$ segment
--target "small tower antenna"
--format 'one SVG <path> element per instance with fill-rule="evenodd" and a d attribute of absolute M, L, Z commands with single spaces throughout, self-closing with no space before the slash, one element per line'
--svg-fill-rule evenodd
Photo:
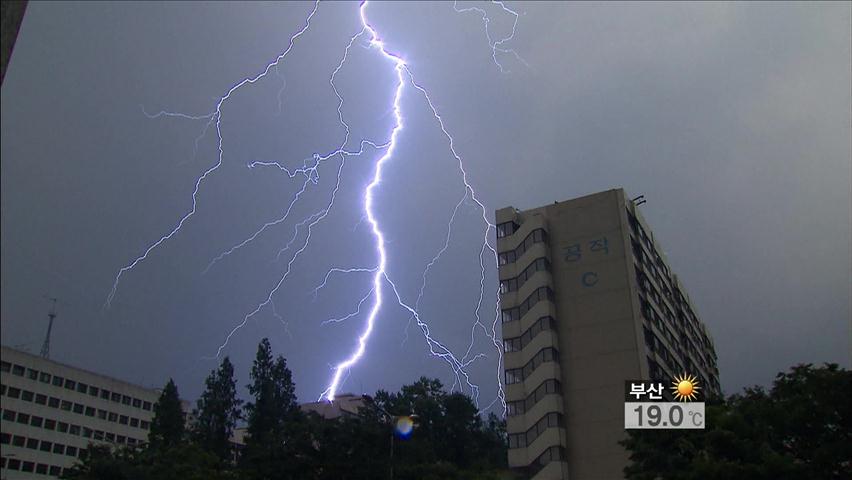
<path fill-rule="evenodd" d="M 49 358 L 50 340 L 52 328 L 54 321 L 57 316 L 56 310 L 57 298 L 49 298 L 52 302 L 51 308 L 48 313 L 49 320 L 49 324 L 41 351 L 41 356 L 44 358 Z"/>

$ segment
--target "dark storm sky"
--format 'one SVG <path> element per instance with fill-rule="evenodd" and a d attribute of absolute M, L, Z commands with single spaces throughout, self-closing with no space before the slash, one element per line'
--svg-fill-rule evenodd
<path fill-rule="evenodd" d="M 511 44 L 530 66 L 501 56 L 510 73 L 502 74 L 492 61 L 480 18 L 454 12 L 450 3 L 384 3 L 371 6 L 369 17 L 394 51 L 401 52 L 421 82 L 429 88 L 467 164 L 469 177 L 489 211 L 509 205 L 523 209 L 619 186 L 649 199 L 642 209 L 715 338 L 724 390 L 731 393 L 749 384 L 769 384 L 775 373 L 799 362 L 850 362 L 851 196 L 850 4 L 510 3 L 523 14 Z M 2 343 L 38 351 L 46 325 L 47 295 L 61 298 L 52 346 L 55 359 L 152 386 L 174 376 L 184 396 L 194 399 L 214 362 L 201 358 L 215 353 L 228 331 L 265 298 L 291 257 L 274 258 L 293 234 L 294 221 L 277 226 L 202 275 L 209 260 L 281 214 L 298 185 L 274 169 L 246 169 L 247 162 L 277 160 L 292 166 L 337 146 L 342 136 L 328 79 L 350 36 L 359 30 L 356 3 L 321 4 L 312 25 L 277 71 L 238 92 L 223 107 L 224 165 L 201 186 L 198 211 L 184 229 L 123 278 L 111 310 L 101 311 L 116 272 L 172 227 L 190 207 L 194 178 L 216 162 L 215 136 L 209 133 L 192 152 L 204 122 L 144 116 L 140 107 L 205 115 L 233 83 L 258 72 L 284 48 L 311 8 L 311 3 L 30 3 L 2 91 Z M 313 400 L 328 383 L 331 365 L 349 355 L 365 317 L 322 327 L 322 320 L 350 312 L 369 288 L 367 273 L 337 278 L 314 300 L 309 293 L 331 266 L 370 267 L 376 262 L 367 225 L 361 221 L 361 196 L 377 156 L 347 159 L 335 208 L 313 231 L 312 241 L 274 301 L 290 333 L 268 308 L 247 323 L 226 347 L 244 384 L 257 341 L 266 335 L 291 363 L 301 400 Z M 445 140 L 420 96 L 408 85 L 402 103 L 406 124 L 376 195 L 377 214 L 388 237 L 389 270 L 407 301 L 414 302 L 425 264 L 443 243 L 447 219 L 464 189 Z M 431 273 L 421 311 L 437 337 L 458 351 L 466 348 L 479 286 L 478 241 L 483 225 L 473 205 L 461 208 L 450 247 Z M 446 364 L 430 357 L 418 329 L 405 330 L 409 318 L 399 307 L 383 309 L 363 360 L 352 372 L 341 391 L 393 390 L 423 374 L 452 381 Z M 389 64 L 359 44 L 337 79 L 354 138 L 383 138 L 391 125 L 390 94 L 395 79 Z M 291 218 L 297 221 L 320 209 L 334 183 L 337 160 L 328 163 Z M 496 357 L 481 337 L 475 347 L 489 356 L 470 367 L 486 403 L 494 396 Z M 504 35 L 512 19 L 488 4 L 494 36 Z M 495 269 L 489 266 L 485 318 L 494 310 Z"/>

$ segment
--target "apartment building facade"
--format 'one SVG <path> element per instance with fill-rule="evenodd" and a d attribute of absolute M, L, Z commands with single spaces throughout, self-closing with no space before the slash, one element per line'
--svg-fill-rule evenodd
<path fill-rule="evenodd" d="M 677 276 L 673 274 L 646 221 L 621 188 L 525 211 L 510 207 L 497 210 L 496 215 L 506 392 L 508 412 L 509 465 L 536 479 L 621 479 L 629 454 L 617 443 L 625 437 L 623 413 L 624 381 L 628 379 L 656 379 L 669 385 L 676 374 L 695 374 L 704 393 L 721 394 L 713 342 Z"/>
<path fill-rule="evenodd" d="M 153 406 L 159 398 L 160 391 L 142 387 L 116 379 L 53 361 L 2 345 L 0 360 L 0 478 L 9 480 L 58 477 L 80 457 L 90 443 L 106 443 L 136 445 L 146 442 L 153 415 Z"/>

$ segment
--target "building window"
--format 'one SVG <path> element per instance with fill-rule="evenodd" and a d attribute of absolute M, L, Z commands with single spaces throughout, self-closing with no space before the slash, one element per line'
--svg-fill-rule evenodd
<path fill-rule="evenodd" d="M 111 392 L 105 389 L 101 389 L 100 396 L 103 399 L 109 400 Z"/>
<path fill-rule="evenodd" d="M 40 450 L 42 451 L 49 452 L 51 451 L 53 446 L 52 442 L 46 441 L 42 441 L 40 446 Z"/>
<path fill-rule="evenodd" d="M 133 427 L 137 427 L 138 429 L 139 424 L 139 420 L 136 418 L 130 418 L 130 426 Z"/>
<path fill-rule="evenodd" d="M 10 422 L 14 421 L 16 416 L 16 412 L 8 409 L 4 409 L 6 410 L 3 410 L 2 419 Z"/>
<path fill-rule="evenodd" d="M 137 398 L 134 398 L 133 401 L 133 407 L 137 408 L 141 408 L 141 404 L 142 404 L 141 400 Z"/>
<path fill-rule="evenodd" d="M 145 401 L 144 401 L 142 405 L 142 409 L 148 411 L 152 410 L 152 406 L 151 402 Z"/>
<path fill-rule="evenodd" d="M 532 261 L 517 277 L 516 277 L 500 281 L 500 290 L 503 294 L 519 290 L 537 271 L 551 271 L 550 263 L 546 258 L 542 257 Z"/>
<path fill-rule="evenodd" d="M 118 393 L 112 392 L 111 395 L 111 401 L 120 403 L 121 399 L 121 395 Z"/>
<path fill-rule="evenodd" d="M 55 397 L 50 397 L 48 401 L 48 406 L 52 408 L 59 408 L 60 404 L 60 399 Z"/>
<path fill-rule="evenodd" d="M 21 390 L 17 388 L 13 387 L 9 387 L 8 389 L 7 396 L 11 398 L 19 398 L 21 393 Z"/>
<path fill-rule="evenodd" d="M 51 419 L 45 419 L 44 426 L 45 429 L 51 430 L 55 430 L 56 428 L 56 421 Z"/>
<path fill-rule="evenodd" d="M 3 384 L 0 384 L 0 395 L 6 395 L 7 390 L 7 386 Z"/>
<path fill-rule="evenodd" d="M 81 434 L 81 427 L 78 425 L 69 425 L 68 433 L 72 435 L 80 436 Z"/>
<path fill-rule="evenodd" d="M 32 380 L 37 380 L 39 376 L 39 371 L 31 369 L 27 369 L 27 377 Z"/>
<path fill-rule="evenodd" d="M 498 264 L 503 265 L 513 263 L 525 253 L 530 248 L 537 243 L 547 243 L 547 233 L 542 229 L 536 229 L 531 232 L 520 245 L 513 250 L 502 252 L 498 254 Z"/>
<path fill-rule="evenodd" d="M 519 383 L 523 380 L 522 369 L 508 369 L 505 373 L 505 382 L 507 385 Z"/>
<path fill-rule="evenodd" d="M 86 407 L 85 411 L 85 415 L 90 417 L 94 417 L 95 413 L 95 409 L 92 407 Z"/>
<path fill-rule="evenodd" d="M 57 466 L 50 466 L 49 469 L 49 475 L 56 477 L 60 477 L 62 473 L 62 471 L 61 467 Z"/>
<path fill-rule="evenodd" d="M 11 443 L 11 435 L 8 433 L 0 433 L 0 444 L 7 444 Z"/>
<path fill-rule="evenodd" d="M 85 413 L 84 412 L 84 406 L 80 404 L 75 403 L 73 407 L 73 409 L 74 413 L 81 414 Z"/>
<path fill-rule="evenodd" d="M 68 379 L 66 379 L 64 385 L 65 388 L 72 391 L 76 389 L 76 382 L 72 380 Z"/>
<path fill-rule="evenodd" d="M 511 222 L 506 222 L 496 225 L 497 234 L 497 238 L 502 238 L 512 234 L 518 229 L 519 225 L 513 221 L 509 221 Z"/>
<path fill-rule="evenodd" d="M 554 292 L 548 287 L 540 287 L 531 293 L 519 306 L 501 310 L 502 323 L 519 320 L 522 317 L 540 301 L 546 300 L 550 301 L 554 301 Z"/>
<path fill-rule="evenodd" d="M 100 441 L 104 440 L 104 433 L 103 431 L 95 430 L 94 433 L 94 440 L 98 440 Z"/>
<path fill-rule="evenodd" d="M 7 468 L 11 470 L 19 470 L 21 462 L 18 459 L 10 458 L 8 462 Z"/>
<path fill-rule="evenodd" d="M 78 448 L 70 445 L 66 447 L 65 455 L 75 457 L 77 456 Z"/>
<path fill-rule="evenodd" d="M 119 423 L 123 425 L 127 425 L 129 421 L 129 417 L 124 415 L 120 415 L 122 416 L 119 416 Z"/>
<path fill-rule="evenodd" d="M 62 433 L 67 433 L 69 429 L 69 424 L 68 424 L 64 422 L 58 422 L 57 425 L 57 431 L 61 432 Z"/>
<path fill-rule="evenodd" d="M 37 464 L 36 467 L 36 473 L 46 475 L 48 472 L 48 466 L 45 464 Z"/>
<path fill-rule="evenodd" d="M 62 377 L 56 376 L 54 375 L 52 380 L 52 384 L 55 386 L 57 386 L 61 387 L 64 383 L 64 378 Z"/>
<path fill-rule="evenodd" d="M 32 438 L 28 438 L 26 444 L 26 448 L 33 449 L 35 450 L 38 449 L 39 441 L 36 439 Z"/>
<path fill-rule="evenodd" d="M 104 420 L 108 419 L 107 418 L 107 414 L 108 412 L 104 410 L 98 409 L 98 418 Z"/>
<path fill-rule="evenodd" d="M 54 443 L 53 448 L 53 453 L 58 454 L 64 454 L 65 450 L 65 445 L 58 443 Z"/>
<path fill-rule="evenodd" d="M 14 375 L 23 377 L 25 373 L 25 369 L 23 366 L 17 365 L 13 365 L 12 368 L 12 372 Z"/>
<path fill-rule="evenodd" d="M 92 438 L 93 434 L 93 430 L 89 428 L 85 427 L 83 427 L 82 430 L 82 436 L 85 438 Z"/>
<path fill-rule="evenodd" d="M 508 437 L 508 448 L 511 449 L 522 448 L 526 447 L 526 438 L 525 434 L 510 434 Z"/>
<path fill-rule="evenodd" d="M 122 444 L 126 442 L 126 437 L 122 435 L 118 435 L 116 438 L 117 443 L 118 443 Z"/>
<path fill-rule="evenodd" d="M 5 372 L 10 372 L 11 370 L 12 364 L 9 362 L 4 361 L 0 361 L 0 371 Z"/>
<path fill-rule="evenodd" d="M 111 422 L 117 422 L 118 418 L 118 416 L 117 414 L 113 412 L 109 412 L 108 415 L 108 420 Z"/>
<path fill-rule="evenodd" d="M 39 380 L 44 383 L 48 383 L 48 385 L 51 381 L 51 375 L 45 372 L 41 372 L 40 375 Z"/>
<path fill-rule="evenodd" d="M 88 392 L 90 396 L 97 397 L 99 394 L 99 390 L 97 387 L 93 386 L 89 386 L 89 390 Z"/>
<path fill-rule="evenodd" d="M 88 389 L 88 385 L 87 385 L 83 383 L 78 383 L 77 386 L 77 391 L 81 393 L 87 393 Z"/>
<path fill-rule="evenodd" d="M 21 465 L 21 471 L 24 472 L 32 473 L 34 470 L 35 465 L 34 462 L 24 461 Z"/>
<path fill-rule="evenodd" d="M 123 395 L 122 398 L 122 404 L 127 405 L 131 405 L 131 397 L 127 396 L 128 395 Z"/>
<path fill-rule="evenodd" d="M 143 429 L 148 430 L 150 429 L 150 422 L 142 420 L 140 423 L 140 427 Z"/>
<path fill-rule="evenodd" d="M 30 391 L 26 390 L 22 390 L 22 392 L 21 399 L 25 401 L 32 402 L 34 398 L 34 393 Z"/>
<path fill-rule="evenodd" d="M 47 403 L 47 396 L 43 394 L 36 394 L 35 399 L 35 403 L 41 405 L 46 405 Z"/>
<path fill-rule="evenodd" d="M 30 416 L 27 414 L 22 413 L 18 413 L 17 418 L 17 422 L 25 425 L 29 423 Z"/>
<path fill-rule="evenodd" d="M 18 447 L 23 447 L 25 446 L 26 438 L 22 436 L 15 435 L 12 439 L 12 445 Z"/>
<path fill-rule="evenodd" d="M 105 437 L 106 441 L 113 442 L 115 441 L 115 434 L 107 432 L 106 434 L 105 432 Z"/>
<path fill-rule="evenodd" d="M 44 420 L 42 417 L 34 416 L 31 417 L 30 425 L 36 427 L 41 428 L 43 424 Z"/>

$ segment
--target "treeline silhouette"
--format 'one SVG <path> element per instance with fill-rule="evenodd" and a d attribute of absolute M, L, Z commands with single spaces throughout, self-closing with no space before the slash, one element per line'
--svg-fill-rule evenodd
<path fill-rule="evenodd" d="M 507 478 L 505 422 L 492 413 L 483 420 L 472 400 L 464 394 L 446 392 L 440 381 L 423 377 L 397 392 L 379 391 L 356 413 L 329 420 L 299 409 L 291 372 L 282 356 L 274 357 L 268 338 L 260 342 L 250 373 L 248 389 L 252 401 L 244 403 L 238 398 L 233 365 L 226 356 L 205 380 L 205 388 L 188 421 L 182 409 L 177 387 L 171 379 L 166 385 L 156 405 L 147 444 L 134 446 L 90 445 L 75 466 L 68 470 L 64 478 L 83 480 L 198 480 L 383 479 L 488 479 Z M 395 436 L 393 424 L 400 415 L 414 418 L 414 429 L 408 437 Z M 230 440 L 240 421 L 246 424 L 245 444 L 238 447 Z"/>

